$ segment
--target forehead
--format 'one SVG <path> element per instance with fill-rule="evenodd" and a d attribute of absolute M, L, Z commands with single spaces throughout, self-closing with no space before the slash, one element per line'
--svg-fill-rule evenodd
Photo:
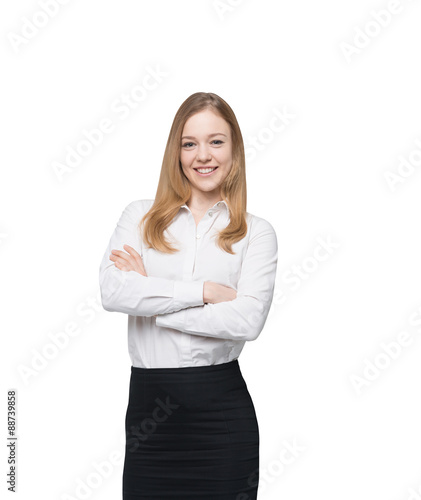
<path fill-rule="evenodd" d="M 220 132 L 225 134 L 229 134 L 229 124 L 221 116 L 210 109 L 205 109 L 189 117 L 184 126 L 183 130 L 183 134 L 194 133 L 198 133 L 202 132 L 205 133 Z"/>

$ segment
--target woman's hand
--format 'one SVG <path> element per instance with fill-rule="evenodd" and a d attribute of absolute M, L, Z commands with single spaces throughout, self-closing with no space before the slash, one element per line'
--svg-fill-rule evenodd
<path fill-rule="evenodd" d="M 144 276 L 147 276 L 146 272 L 144 267 L 142 258 L 138 252 L 127 244 L 123 245 L 123 246 L 128 253 L 118 250 L 113 250 L 109 258 L 114 262 L 116 267 L 121 270 L 127 272 L 133 270 Z"/>
<path fill-rule="evenodd" d="M 204 303 L 217 303 L 234 300 L 237 296 L 236 290 L 231 287 L 224 285 L 219 284 L 211 281 L 204 281 L 203 295 Z"/>

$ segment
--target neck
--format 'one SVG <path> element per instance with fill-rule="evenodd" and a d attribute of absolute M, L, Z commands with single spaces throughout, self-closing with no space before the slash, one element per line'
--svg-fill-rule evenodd
<path fill-rule="evenodd" d="M 195 210 L 199 212 L 201 211 L 205 211 L 216 204 L 218 201 L 222 201 L 222 197 L 219 193 L 215 194 L 209 193 L 209 195 L 203 194 L 197 194 L 192 191 L 190 198 L 186 203 L 191 210 Z"/>

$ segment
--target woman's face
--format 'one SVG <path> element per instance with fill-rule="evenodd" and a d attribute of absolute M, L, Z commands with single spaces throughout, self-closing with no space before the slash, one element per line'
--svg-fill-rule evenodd
<path fill-rule="evenodd" d="M 183 172 L 192 185 L 192 189 L 196 189 L 200 191 L 212 192 L 218 197 L 220 192 L 219 188 L 231 170 L 232 164 L 232 144 L 229 124 L 221 117 L 210 110 L 206 109 L 190 117 L 185 123 L 182 134 L 180 159 Z M 205 170 L 205 173 L 200 173 L 200 169 L 212 167 L 212 171 Z"/>

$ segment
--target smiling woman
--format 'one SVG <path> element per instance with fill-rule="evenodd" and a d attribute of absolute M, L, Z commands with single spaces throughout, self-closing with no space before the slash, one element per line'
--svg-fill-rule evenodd
<path fill-rule="evenodd" d="M 190 117 L 185 124 L 182 138 L 182 145 L 180 157 L 180 161 L 183 172 L 192 185 L 192 190 L 202 190 L 206 189 L 207 193 L 214 191 L 217 198 L 219 194 L 219 185 L 224 181 L 232 167 L 232 148 L 229 124 L 220 116 L 208 108 Z M 205 184 L 197 182 L 197 176 L 209 178 L 209 182 Z M 221 130 L 221 132 L 206 133 L 209 129 L 214 130 Z"/>
<path fill-rule="evenodd" d="M 246 211 L 246 187 L 244 147 L 239 125 L 229 105 L 216 94 L 199 92 L 189 97 L 180 107 L 174 119 L 168 139 L 155 198 L 132 201 L 123 211 L 101 262 L 99 278 L 103 308 L 128 314 L 129 351 L 132 363 L 126 421 L 126 449 L 123 476 L 123 499 L 128 500 L 154 498 L 231 500 L 238 498 L 256 499 L 259 479 L 259 431 L 255 408 L 239 366 L 238 358 L 246 342 L 256 340 L 263 329 L 272 302 L 277 264 L 277 238 L 272 225 L 267 221 Z"/>

